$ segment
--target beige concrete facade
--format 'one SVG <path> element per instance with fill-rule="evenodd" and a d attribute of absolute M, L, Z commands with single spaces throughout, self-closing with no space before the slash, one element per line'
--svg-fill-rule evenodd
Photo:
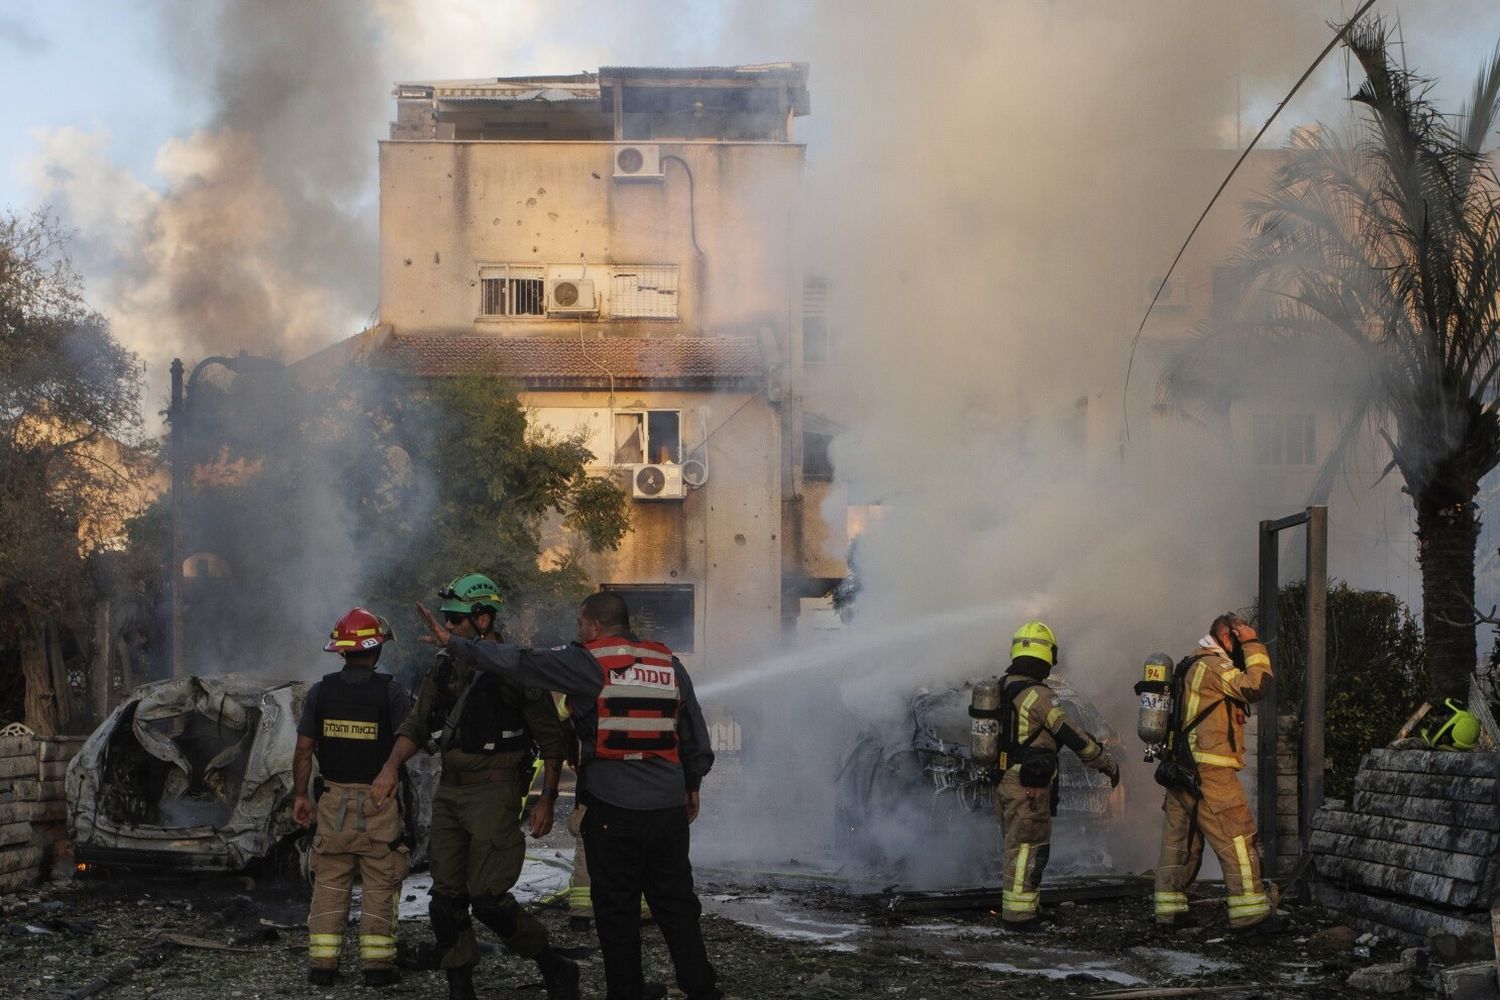
<path fill-rule="evenodd" d="M 594 473 L 615 476 L 629 494 L 642 465 L 700 462 L 708 475 L 702 484 L 667 491 L 669 499 L 631 498 L 632 529 L 617 552 L 584 555 L 584 565 L 598 585 L 691 591 L 692 625 L 676 644 L 700 680 L 774 652 L 793 628 L 808 570 L 842 577 L 843 562 L 804 558 L 804 516 L 820 524 L 819 501 L 799 496 L 802 267 L 795 226 L 805 147 L 790 141 L 793 117 L 806 113 L 805 67 L 777 66 L 675 71 L 604 68 L 596 75 L 397 85 L 398 117 L 380 151 L 380 326 L 392 341 L 464 337 L 463 351 L 477 341 L 514 341 L 536 355 L 556 355 L 535 344 L 569 342 L 574 370 L 506 372 L 521 384 L 535 433 L 583 434 L 595 456 Z M 755 370 L 615 370 L 597 360 L 620 338 L 674 345 L 730 339 L 759 355 Z M 550 533 L 547 559 L 573 544 L 559 528 Z M 627 146 L 645 158 L 638 175 L 624 176 Z M 555 282 L 572 283 L 578 297 L 564 304 Z"/>

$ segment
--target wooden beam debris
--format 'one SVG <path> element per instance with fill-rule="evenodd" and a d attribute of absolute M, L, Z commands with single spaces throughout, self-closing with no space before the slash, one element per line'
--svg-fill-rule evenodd
<path fill-rule="evenodd" d="M 1002 889 L 998 887 L 977 887 L 945 890 L 916 890 L 888 889 L 875 899 L 880 908 L 895 912 L 948 912 L 989 909 L 998 910 L 1002 904 Z M 1041 888 L 1042 903 L 1083 902 L 1141 897 L 1153 887 L 1153 877 L 1144 875 L 1066 877 L 1044 883 Z"/>

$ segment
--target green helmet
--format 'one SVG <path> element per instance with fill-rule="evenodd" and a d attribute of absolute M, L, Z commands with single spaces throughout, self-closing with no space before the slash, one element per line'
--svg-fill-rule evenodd
<path fill-rule="evenodd" d="M 1444 704 L 1449 714 L 1436 728 L 1424 728 L 1420 734 L 1424 741 L 1430 746 L 1437 748 L 1451 747 L 1458 750 L 1470 750 L 1478 743 L 1480 727 L 1477 717 L 1465 709 L 1463 705 L 1452 699 L 1447 699 Z"/>
<path fill-rule="evenodd" d="M 486 576 L 471 572 L 456 579 L 437 593 L 444 600 L 439 610 L 444 613 L 473 614 L 485 611 L 498 615 L 503 604 L 502 599 L 494 582 Z"/>

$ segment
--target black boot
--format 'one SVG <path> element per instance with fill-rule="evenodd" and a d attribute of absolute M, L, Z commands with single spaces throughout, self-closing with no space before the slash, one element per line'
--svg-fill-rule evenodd
<path fill-rule="evenodd" d="M 340 977 L 339 969 L 334 968 L 310 968 L 308 972 L 308 982 L 313 985 L 324 986 L 334 984 Z"/>
<path fill-rule="evenodd" d="M 477 1000 L 472 978 L 472 966 L 467 967 L 451 968 L 446 971 L 448 983 L 448 1000 Z"/>
<path fill-rule="evenodd" d="M 580 971 L 577 964 L 557 954 L 551 947 L 547 945 L 537 957 L 536 961 L 543 976 L 543 982 L 548 1000 L 579 1000 Z"/>
<path fill-rule="evenodd" d="M 363 969 L 363 982 L 365 986 L 374 987 L 382 987 L 396 984 L 400 979 L 400 975 L 397 969 L 393 967 L 377 967 Z"/>

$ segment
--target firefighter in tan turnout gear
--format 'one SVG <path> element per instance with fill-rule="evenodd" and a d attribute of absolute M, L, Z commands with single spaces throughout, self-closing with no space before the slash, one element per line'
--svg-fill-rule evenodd
<path fill-rule="evenodd" d="M 1157 924 L 1170 925 L 1182 921 L 1188 911 L 1186 889 L 1196 879 L 1206 838 L 1220 861 L 1226 883 L 1229 927 L 1239 932 L 1274 928 L 1275 891 L 1262 882 L 1256 827 L 1237 773 L 1245 763 L 1244 725 L 1247 705 L 1262 698 L 1274 681 L 1268 652 L 1249 623 L 1228 613 L 1215 619 L 1196 651 L 1177 665 L 1172 678 L 1172 711 L 1167 745 L 1156 778 L 1166 789 L 1160 857 L 1156 871 L 1154 903 Z"/>
<path fill-rule="evenodd" d="M 1109 776 L 1112 787 L 1119 785 L 1119 767 L 1101 744 L 1070 719 L 1044 680 L 1058 661 L 1058 645 L 1053 631 L 1040 621 L 1027 621 L 1017 630 L 1012 641 L 1010 667 L 1001 680 L 1000 709 L 1000 752 L 997 768 L 1001 775 L 995 798 L 1004 841 L 1002 920 L 1007 928 L 1026 932 L 1038 928 L 1039 885 L 1049 857 L 1052 817 L 1055 811 L 1058 753 L 1060 745 L 1073 751 L 1088 766 Z"/>
<path fill-rule="evenodd" d="M 315 883 L 308 923 L 309 982 L 327 986 L 336 979 L 355 873 L 362 882 L 360 953 L 365 985 L 380 986 L 396 982 L 396 913 L 400 888 L 410 866 L 399 796 L 378 803 L 370 788 L 394 744 L 396 726 L 405 718 L 411 701 L 407 692 L 392 676 L 374 670 L 384 644 L 393 638 L 389 623 L 363 608 L 353 608 L 337 622 L 324 649 L 344 656 L 344 668 L 315 682 L 304 701 L 294 759 L 294 819 L 304 828 L 312 823 L 314 808 L 308 794 L 312 758 L 316 755 L 324 787 L 316 805 L 317 825 L 309 865 Z"/>

